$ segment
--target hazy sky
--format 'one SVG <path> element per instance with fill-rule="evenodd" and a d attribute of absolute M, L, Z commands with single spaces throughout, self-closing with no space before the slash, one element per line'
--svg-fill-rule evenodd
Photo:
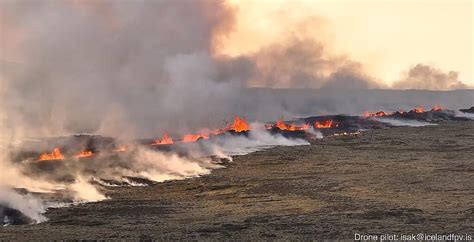
<path fill-rule="evenodd" d="M 309 37 L 321 41 L 326 49 L 325 53 L 344 56 L 361 63 L 367 73 L 382 82 L 389 84 L 401 79 L 401 75 L 412 67 L 420 63 L 438 68 L 444 72 L 455 71 L 459 73 L 459 80 L 474 87 L 473 69 L 474 43 L 473 20 L 473 0 L 257 0 L 227 0 L 237 11 L 234 27 L 221 44 L 218 53 L 235 56 L 242 54 L 249 54 L 265 46 L 283 41 L 290 35 Z M 7 14 L 4 9 L 0 9 L 1 45 L 0 60 L 23 62 L 21 44 L 28 36 L 29 30 L 16 26 L 15 19 L 6 18 Z M 81 0 L 69 0 L 74 3 Z M 14 1 L 0 0 L 13 3 Z"/>
<path fill-rule="evenodd" d="M 436 66 L 444 71 L 457 71 L 462 82 L 474 87 L 473 70 L 473 3 L 469 0 L 300 0 L 293 1 L 276 0 L 231 0 L 230 2 L 238 7 L 237 25 L 234 31 L 223 45 L 222 53 L 233 55 L 251 52 L 273 41 L 281 40 L 290 32 L 298 35 L 307 34 L 323 41 L 334 54 L 348 55 L 351 59 L 362 63 L 370 74 L 388 83 L 398 80 L 402 72 L 419 63 Z"/>

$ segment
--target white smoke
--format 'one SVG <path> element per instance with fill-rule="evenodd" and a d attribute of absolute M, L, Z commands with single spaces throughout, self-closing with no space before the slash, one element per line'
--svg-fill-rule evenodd
<path fill-rule="evenodd" d="M 181 157 L 174 153 L 168 154 L 159 151 L 155 151 L 144 147 L 139 147 L 134 159 L 135 160 L 134 169 L 139 171 L 135 174 L 128 174 L 131 176 L 139 176 L 144 177 L 153 181 L 160 182 L 168 180 L 182 179 L 191 177 L 195 177 L 206 174 L 209 174 L 210 169 L 219 167 L 206 158 L 200 158 L 202 159 L 195 158 Z"/>
<path fill-rule="evenodd" d="M 279 134 L 272 134 L 259 123 L 253 123 L 247 134 L 238 134 L 225 133 L 206 140 L 202 140 L 192 143 L 177 143 L 173 145 L 175 151 L 161 151 L 152 146 L 135 144 L 128 146 L 127 151 L 128 155 L 124 158 L 111 158 L 103 157 L 99 154 L 94 159 L 78 161 L 72 158 L 54 161 L 52 164 L 61 168 L 44 176 L 35 171 L 32 177 L 28 176 L 26 167 L 40 161 L 32 160 L 25 160 L 18 163 L 8 162 L 4 159 L 5 174 L 0 183 L 12 188 L 17 187 L 25 188 L 28 192 L 35 191 L 45 193 L 54 193 L 59 191 L 66 195 L 65 200 L 70 199 L 74 203 L 97 201 L 107 199 L 99 185 L 106 186 L 116 186 L 117 182 L 127 184 L 131 186 L 143 186 L 144 184 L 136 181 L 131 178 L 143 178 L 155 182 L 159 182 L 196 177 L 208 174 L 214 169 L 224 167 L 214 161 L 211 157 L 224 158 L 230 160 L 232 155 L 241 155 L 276 146 L 309 145 L 306 140 L 299 138 L 287 138 Z M 51 203 L 40 199 L 34 199 L 29 204 L 31 196 L 18 195 L 11 197 L 2 195 L 2 204 L 18 210 L 35 221 L 39 222 L 44 221 L 42 214 Z M 57 179 L 65 176 L 73 176 L 74 182 L 62 182 Z M 94 167 L 94 173 L 90 173 L 90 167 Z M 11 207 L 11 203 L 17 206 Z M 319 135 L 313 131 L 314 135 Z"/>
<path fill-rule="evenodd" d="M 463 117 L 471 119 L 474 119 L 474 113 L 470 113 L 457 111 L 455 114 L 456 117 Z"/>
<path fill-rule="evenodd" d="M 42 193 L 54 193 L 60 191 L 66 191 L 72 197 L 63 199 L 73 199 L 74 202 L 83 202 L 103 200 L 106 197 L 103 195 L 83 177 L 78 176 L 73 184 L 68 184 L 48 179 L 44 177 L 32 177 L 23 173 L 23 164 L 13 163 L 7 155 L 5 148 L 0 159 L 0 170 L 2 170 L 2 175 L 0 178 L 0 204 L 19 211 L 36 223 L 45 221 L 47 219 L 41 214 L 45 212 L 47 207 L 58 206 L 58 202 L 47 201 L 39 197 L 32 195 L 31 192 Z M 13 188 L 27 189 L 28 194 L 24 195 L 15 192 Z"/>
<path fill-rule="evenodd" d="M 106 196 L 101 193 L 95 186 L 90 183 L 90 179 L 85 178 L 81 176 L 78 176 L 73 183 L 68 186 L 68 189 L 72 191 L 73 193 L 74 202 L 91 202 L 100 201 L 106 199 Z"/>
<path fill-rule="evenodd" d="M 424 126 L 437 125 L 433 123 L 432 123 L 414 120 L 406 120 L 391 118 L 384 118 L 376 117 L 372 119 L 379 121 L 380 122 L 387 123 L 394 126 L 401 126 L 420 127 Z"/>
<path fill-rule="evenodd" d="M 311 127 L 306 131 L 310 134 L 315 138 L 317 139 L 321 139 L 324 138 L 323 134 L 318 130 L 313 127 L 314 126 L 309 126 Z"/>
<path fill-rule="evenodd" d="M 42 215 L 46 210 L 44 203 L 40 200 L 30 195 L 21 195 L 7 187 L 0 186 L 0 206 L 5 206 L 22 212 L 26 216 L 30 218 L 34 223 L 38 223 L 46 221 L 46 217 Z M 4 214 L 0 212 L 0 218 L 4 219 Z"/>
<path fill-rule="evenodd" d="M 285 146 L 306 145 L 310 145 L 306 140 L 297 138 L 295 139 L 286 138 L 280 134 L 270 134 L 267 130 L 263 129 L 263 125 L 257 123 L 253 123 L 251 131 L 248 132 L 248 136 L 238 135 L 226 134 L 222 137 L 217 138 L 216 141 L 209 144 L 210 150 L 217 150 L 226 155 L 242 155 L 257 151 L 268 148 L 276 146 Z"/>

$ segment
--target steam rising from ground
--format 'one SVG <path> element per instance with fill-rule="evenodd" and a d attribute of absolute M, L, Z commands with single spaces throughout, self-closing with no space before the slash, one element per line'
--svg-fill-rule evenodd
<path fill-rule="evenodd" d="M 278 145 L 308 145 L 307 141 L 300 139 L 289 139 L 279 135 L 272 135 L 266 130 L 252 126 L 256 129 L 248 132 L 248 136 L 231 134 L 227 134 L 207 140 L 203 140 L 189 144 L 176 144 L 176 150 L 166 151 L 157 150 L 150 146 L 136 144 L 125 154 L 121 156 L 103 156 L 99 154 L 89 159 L 81 159 L 67 158 L 63 160 L 44 161 L 54 169 L 43 170 L 41 162 L 33 159 L 23 160 L 19 162 L 13 162 L 3 159 L 1 164 L 6 167 L 5 175 L 10 178 L 1 181 L 9 187 L 1 187 L 0 194 L 0 204 L 20 211 L 35 222 L 42 222 L 46 219 L 42 214 L 46 209 L 48 201 L 32 195 L 21 195 L 12 191 L 10 187 L 26 188 L 28 192 L 35 191 L 45 193 L 61 193 L 63 197 L 59 202 L 63 203 L 69 201 L 74 203 L 96 201 L 106 199 L 103 186 L 142 186 L 147 184 L 136 179 L 146 179 L 150 181 L 157 182 L 201 176 L 210 173 L 212 169 L 223 167 L 210 157 L 217 157 L 231 159 L 230 155 L 241 155 Z"/>
<path fill-rule="evenodd" d="M 44 203 L 40 200 L 30 195 L 22 195 L 15 192 L 9 188 L 0 186 L 0 205 L 1 205 L 21 211 L 23 214 L 31 219 L 35 222 L 38 223 L 46 221 L 46 217 L 42 215 L 46 210 Z M 0 217 L 4 219 L 3 209 L 4 208 L 0 207 Z"/>
<path fill-rule="evenodd" d="M 219 166 L 212 164 L 211 160 L 207 158 L 197 158 L 181 157 L 176 154 L 165 154 L 161 152 L 142 147 L 138 147 L 137 153 L 135 155 L 134 159 L 137 163 L 133 165 L 133 170 L 138 171 L 135 173 L 128 173 L 123 175 L 143 177 L 158 182 L 169 180 L 200 176 L 201 175 L 208 174 L 212 168 L 218 168 Z"/>
<path fill-rule="evenodd" d="M 474 119 L 474 113 L 460 112 L 456 112 L 456 116 L 459 117 L 464 117 L 472 119 Z"/>
<path fill-rule="evenodd" d="M 225 155 L 242 155 L 257 151 L 266 148 L 276 146 L 284 146 L 305 145 L 309 145 L 308 141 L 301 139 L 292 139 L 286 138 L 279 134 L 272 135 L 261 127 L 263 127 L 263 125 L 256 123 L 252 124 L 252 129 L 247 136 L 237 136 L 229 134 L 226 134 L 222 137 L 218 137 L 216 141 L 211 143 L 205 144 L 205 148 L 207 149 L 207 152 L 214 152 L 213 156 L 214 155 L 224 154 Z"/>
<path fill-rule="evenodd" d="M 390 124 L 394 126 L 401 126 L 420 127 L 430 125 L 436 125 L 436 124 L 414 120 L 404 120 L 393 118 L 373 118 L 376 120 L 380 122 L 386 123 Z"/>

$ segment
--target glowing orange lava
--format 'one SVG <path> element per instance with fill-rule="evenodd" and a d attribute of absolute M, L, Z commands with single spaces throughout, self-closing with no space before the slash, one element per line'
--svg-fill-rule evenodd
<path fill-rule="evenodd" d="M 156 139 L 151 145 L 157 145 L 172 144 L 174 143 L 173 139 L 166 133 L 165 133 L 162 138 L 160 141 L 160 139 Z"/>
<path fill-rule="evenodd" d="M 51 153 L 44 153 L 39 156 L 38 160 L 59 160 L 64 159 L 64 155 L 61 153 L 60 149 L 56 147 L 56 149 L 55 147 Z"/>
<path fill-rule="evenodd" d="M 329 128 L 337 127 L 338 125 L 333 122 L 333 120 L 323 120 L 321 121 L 317 121 L 314 123 L 314 127 L 318 129 L 322 129 Z"/>

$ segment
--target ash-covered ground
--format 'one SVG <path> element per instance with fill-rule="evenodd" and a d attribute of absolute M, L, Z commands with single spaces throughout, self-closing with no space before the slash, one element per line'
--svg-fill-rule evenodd
<path fill-rule="evenodd" d="M 49 209 L 47 213 L 48 221 L 35 225 L 19 225 L 0 228 L 0 238 L 16 240 L 35 239 L 204 239 L 212 238 L 254 239 L 303 239 L 326 238 L 353 239 L 355 233 L 375 234 L 388 233 L 401 233 L 474 234 L 474 121 L 441 122 L 436 126 L 414 127 L 404 127 L 368 130 L 356 136 L 329 137 L 314 141 L 309 146 L 279 147 L 242 156 L 235 157 L 234 161 L 204 177 L 161 183 L 145 187 L 104 187 L 109 200 L 61 208 Z"/>

